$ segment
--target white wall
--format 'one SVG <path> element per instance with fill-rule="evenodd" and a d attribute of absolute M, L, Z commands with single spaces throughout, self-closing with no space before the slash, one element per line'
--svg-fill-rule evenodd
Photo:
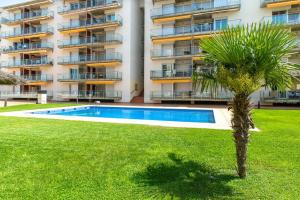
<path fill-rule="evenodd" d="M 141 37 L 143 33 L 141 32 L 143 19 L 142 14 L 140 11 L 140 5 L 139 0 L 123 0 L 123 6 L 117 9 L 105 10 L 105 14 L 112 13 L 119 15 L 123 18 L 123 22 L 122 26 L 112 29 L 123 36 L 123 44 L 109 45 L 105 46 L 105 48 L 114 48 L 116 52 L 121 52 L 123 60 L 121 64 L 115 67 L 108 67 L 112 70 L 121 72 L 123 80 L 113 85 L 107 85 L 107 89 L 122 91 L 122 98 L 121 102 L 129 102 L 134 96 L 138 95 L 143 88 L 143 81 L 142 72 L 143 68 L 142 51 L 143 45 L 141 42 Z M 71 68 L 78 68 L 78 66 L 64 66 L 58 65 L 58 58 L 60 57 L 69 56 L 70 52 L 74 55 L 78 55 L 78 49 L 75 48 L 66 50 L 58 48 L 58 41 L 69 40 L 70 35 L 61 33 L 57 29 L 60 23 L 68 22 L 72 19 L 80 19 L 78 14 L 63 16 L 57 12 L 58 8 L 63 6 L 64 1 L 55 1 L 55 3 L 43 7 L 48 7 L 49 10 L 54 11 L 54 19 L 40 22 L 54 27 L 54 34 L 43 39 L 54 44 L 53 52 L 48 52 L 48 58 L 53 59 L 54 63 L 52 67 L 41 68 L 43 74 L 53 74 L 53 82 L 42 88 L 53 91 L 54 96 L 54 100 L 60 100 L 58 93 L 64 91 L 69 91 L 69 86 L 71 85 L 72 89 L 77 89 L 78 84 L 72 84 L 57 81 L 60 74 L 68 74 Z M 6 61 L 12 58 L 13 55 L 2 54 L 0 58 L 1 61 Z M 0 47 L 12 45 L 12 42 L 2 39 Z M 10 26 L 2 25 L 2 31 L 6 32 L 12 30 L 14 26 Z M 10 69 L 2 69 L 11 73 L 14 71 L 21 71 L 18 69 L 14 70 Z M 0 86 L 0 90 L 12 90 L 12 87 L 6 88 Z M 4 11 L 3 16 L 8 17 L 9 13 Z M 138 84 L 138 91 L 135 91 L 135 84 Z M 16 58 L 18 58 L 20 54 L 15 54 Z M 107 28 L 106 31 L 110 30 L 112 28 Z"/>
<path fill-rule="evenodd" d="M 154 5 L 152 0 L 145 0 L 145 61 L 144 59 L 145 65 L 145 102 L 152 103 L 155 102 L 150 100 L 151 91 L 161 91 L 161 84 L 154 83 L 150 78 L 150 70 L 156 70 L 161 69 L 161 65 L 167 63 L 174 63 L 174 60 L 151 60 L 151 49 L 156 48 L 160 48 L 161 44 L 154 45 L 151 40 L 151 36 L 150 34 L 152 29 L 158 28 L 162 26 L 160 23 L 154 24 L 151 18 L 151 10 L 154 8 L 161 8 L 163 4 L 170 4 L 176 2 L 173 0 L 159 2 Z M 262 21 L 265 16 L 272 16 L 272 11 L 281 10 L 286 10 L 291 7 L 276 8 L 276 9 L 261 8 L 261 0 L 241 0 L 241 6 L 240 10 L 236 11 L 225 12 L 217 13 L 212 14 L 212 18 L 221 18 L 225 17 L 229 20 L 239 20 L 240 18 L 242 24 L 250 24 L 254 22 L 258 22 Z M 260 92 L 253 94 L 253 101 L 256 102 L 259 100 Z M 167 23 L 172 24 L 172 21 Z M 174 44 L 171 41 L 170 44 Z"/>

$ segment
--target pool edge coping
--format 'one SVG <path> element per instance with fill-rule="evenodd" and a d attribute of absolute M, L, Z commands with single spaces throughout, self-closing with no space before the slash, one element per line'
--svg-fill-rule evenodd
<path fill-rule="evenodd" d="M 51 108 L 47 108 L 31 110 L 16 111 L 0 113 L 0 116 L 20 117 L 27 118 L 51 119 L 64 120 L 75 121 L 98 122 L 106 123 L 125 124 L 134 124 L 141 125 L 160 126 L 167 127 L 184 128 L 200 128 L 209 129 L 228 130 L 232 130 L 230 120 L 230 113 L 227 109 L 223 108 L 213 108 L 183 107 L 185 106 L 179 107 L 173 107 L 167 106 L 169 107 L 155 106 L 134 106 L 112 105 L 82 105 L 80 106 L 74 106 Z M 212 110 L 214 114 L 215 123 L 206 123 L 184 122 L 165 121 L 151 120 L 126 119 L 114 118 L 96 118 L 90 117 L 72 116 L 52 115 L 38 114 L 34 114 L 31 112 L 51 111 L 56 110 L 77 108 L 94 107 L 112 107 L 135 108 L 146 108 L 173 109 L 178 110 L 182 109 L 189 110 Z"/>

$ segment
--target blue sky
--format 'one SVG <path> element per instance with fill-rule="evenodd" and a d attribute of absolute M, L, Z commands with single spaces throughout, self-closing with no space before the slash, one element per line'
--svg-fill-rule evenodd
<path fill-rule="evenodd" d="M 26 0 L 0 0 L 0 7 L 1 7 L 13 4 L 22 2 L 26 2 Z"/>

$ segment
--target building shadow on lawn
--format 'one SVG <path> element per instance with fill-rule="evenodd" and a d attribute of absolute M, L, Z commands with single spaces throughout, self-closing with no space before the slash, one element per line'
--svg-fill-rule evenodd
<path fill-rule="evenodd" d="M 193 198 L 197 199 L 224 198 L 229 198 L 234 195 L 233 190 L 227 183 L 232 180 L 238 178 L 234 176 L 226 174 L 219 173 L 208 166 L 204 164 L 191 161 L 185 161 L 173 153 L 167 155 L 171 162 L 158 163 L 148 166 L 145 171 L 137 173 L 133 176 L 133 180 L 138 184 L 146 195 L 155 199 L 159 199 L 167 197 L 171 198 L 189 199 Z"/>

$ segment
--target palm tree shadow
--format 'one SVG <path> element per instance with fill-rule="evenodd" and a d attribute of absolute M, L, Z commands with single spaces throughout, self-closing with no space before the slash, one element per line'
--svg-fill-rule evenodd
<path fill-rule="evenodd" d="M 167 155 L 171 162 L 165 163 L 158 163 L 148 166 L 145 171 L 137 173 L 133 176 L 133 179 L 147 194 L 156 199 L 160 199 L 165 197 L 185 199 L 193 199 L 191 198 L 199 199 L 222 198 L 230 197 L 234 196 L 233 189 L 226 184 L 237 177 L 230 175 L 219 173 L 207 165 L 191 161 L 185 161 L 173 153 Z"/>

